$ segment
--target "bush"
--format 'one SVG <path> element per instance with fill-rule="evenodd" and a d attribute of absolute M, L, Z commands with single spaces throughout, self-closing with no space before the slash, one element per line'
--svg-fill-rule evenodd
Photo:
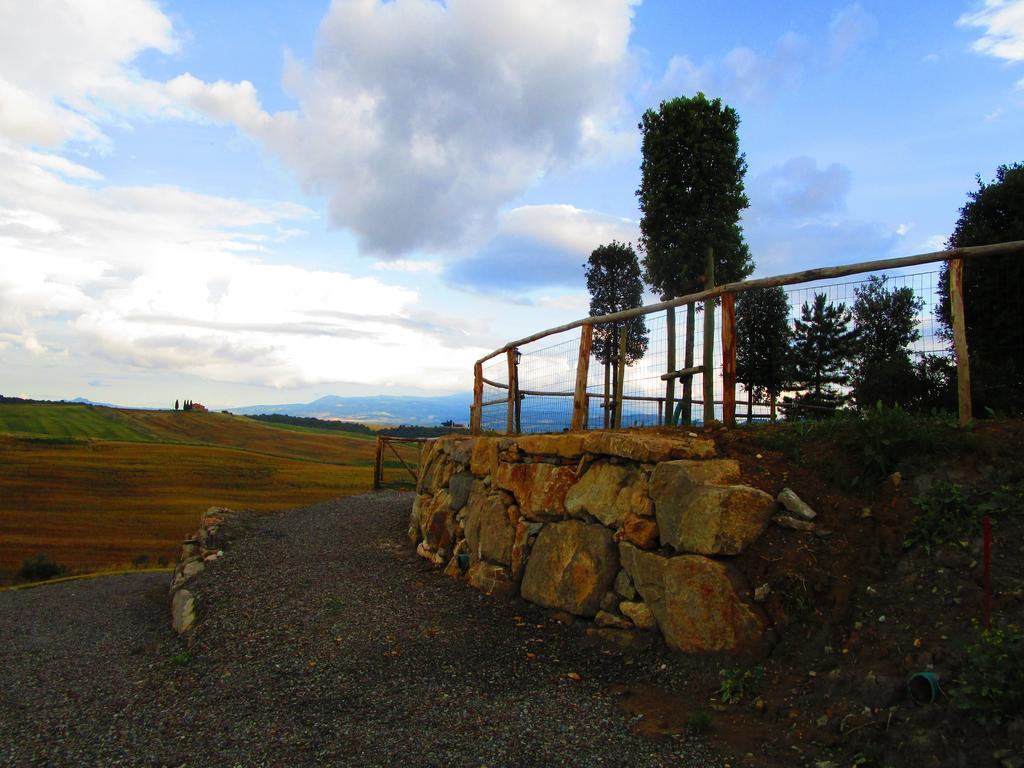
<path fill-rule="evenodd" d="M 994 628 L 980 631 L 975 642 L 967 645 L 962 673 L 954 698 L 956 705 L 982 724 L 998 724 L 1024 712 L 1024 633 L 1015 625 L 1011 624 L 1002 629 Z"/>
<path fill-rule="evenodd" d="M 722 680 L 721 686 L 715 693 L 720 694 L 722 703 L 736 703 L 742 700 L 743 696 L 753 693 L 764 677 L 764 668 L 760 666 L 753 667 L 732 667 L 720 670 L 720 676 Z"/>
<path fill-rule="evenodd" d="M 947 541 L 955 541 L 976 533 L 979 517 L 977 505 L 969 502 L 963 490 L 959 485 L 946 481 L 942 481 L 934 484 L 924 496 L 914 498 L 913 502 L 922 510 L 914 519 L 911 530 L 904 541 L 904 546 L 908 548 L 918 545 L 922 545 L 929 554 L 934 546 Z"/>
<path fill-rule="evenodd" d="M 43 581 L 62 576 L 67 574 L 68 570 L 65 566 L 49 561 L 44 553 L 40 553 L 33 559 L 25 560 L 21 568 L 16 575 L 17 579 L 25 581 Z"/>
<path fill-rule="evenodd" d="M 149 560 L 149 556 L 146 554 L 139 554 L 132 560 L 132 564 L 136 567 L 142 567 L 148 564 Z"/>

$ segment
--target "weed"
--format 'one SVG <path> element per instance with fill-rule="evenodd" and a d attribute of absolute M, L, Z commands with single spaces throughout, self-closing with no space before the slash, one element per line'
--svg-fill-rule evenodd
<path fill-rule="evenodd" d="M 44 553 L 40 553 L 33 559 L 26 559 L 15 578 L 26 581 L 43 581 L 66 575 L 68 570 L 65 566 L 49 561 Z"/>
<path fill-rule="evenodd" d="M 959 540 L 974 533 L 978 523 L 978 509 L 976 505 L 969 503 L 964 491 L 959 485 L 946 481 L 941 481 L 933 485 L 924 496 L 914 498 L 912 502 L 920 508 L 921 512 L 914 518 L 911 529 L 904 541 L 904 548 L 921 545 L 929 554 L 936 545 L 948 541 Z"/>
<path fill-rule="evenodd" d="M 721 703 L 736 703 L 742 700 L 743 696 L 753 693 L 763 679 L 765 669 L 761 666 L 746 667 L 738 666 L 720 670 L 721 686 L 714 694 L 721 694 Z"/>
<path fill-rule="evenodd" d="M 183 651 L 170 657 L 170 662 L 174 665 L 179 666 L 183 666 L 189 663 L 192 657 L 188 651 Z"/>
<path fill-rule="evenodd" d="M 978 505 L 978 511 L 980 515 L 1019 515 L 1024 514 L 1024 481 L 1000 483 L 992 492 L 988 499 Z"/>
<path fill-rule="evenodd" d="M 982 724 L 998 724 L 1024 712 L 1024 632 L 1015 625 L 1011 624 L 1002 629 L 996 628 L 980 631 L 975 642 L 966 645 L 963 671 L 954 698 L 956 705 Z"/>
<path fill-rule="evenodd" d="M 706 710 L 700 709 L 691 713 L 687 718 L 685 722 L 685 727 L 691 732 L 695 734 L 702 734 L 711 730 L 713 726 L 713 720 L 710 714 Z"/>

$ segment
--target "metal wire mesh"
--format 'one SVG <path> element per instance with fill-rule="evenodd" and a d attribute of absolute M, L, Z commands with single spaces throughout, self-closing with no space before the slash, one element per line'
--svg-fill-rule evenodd
<path fill-rule="evenodd" d="M 513 432 L 551 432 L 570 428 L 580 337 L 579 329 L 544 338 L 518 350 L 518 364 L 513 369 L 520 397 L 518 405 L 509 400 L 509 361 L 503 354 L 486 362 L 483 367 L 484 387 L 481 428 L 505 433 L 511 421 Z M 687 310 L 684 306 L 643 316 L 649 342 L 643 356 L 625 367 L 622 385 L 623 397 L 621 423 L 623 427 L 648 427 L 666 424 L 671 415 L 666 410 L 666 383 L 660 377 L 668 371 L 667 312 L 675 312 L 675 367 L 703 366 L 704 315 L 700 304 L 693 314 L 693 361 L 686 361 Z M 940 298 L 939 269 L 915 272 L 900 270 L 876 273 L 885 276 L 888 291 L 909 287 L 922 304 L 916 318 L 919 337 L 908 349 L 913 356 L 928 354 L 949 357 L 953 352 L 937 321 L 935 311 Z M 813 305 L 815 294 L 825 294 L 826 302 L 852 309 L 858 292 L 869 284 L 869 275 L 839 281 L 800 284 L 784 288 L 789 301 L 790 327 L 800 316 L 803 303 Z M 587 427 L 597 430 L 611 426 L 606 403 L 614 397 L 614 366 L 591 356 L 587 384 Z M 722 336 L 721 303 L 715 309 L 715 335 L 710 368 L 714 383 L 714 413 L 716 419 L 723 419 Z M 678 423 L 700 423 L 703 418 L 703 373 L 691 376 L 689 413 L 683 406 Z M 736 420 L 748 419 L 748 392 L 742 384 L 736 384 Z M 749 418 L 767 418 L 768 403 L 750 403 Z M 678 403 L 684 396 L 684 380 L 676 380 L 673 399 Z"/>

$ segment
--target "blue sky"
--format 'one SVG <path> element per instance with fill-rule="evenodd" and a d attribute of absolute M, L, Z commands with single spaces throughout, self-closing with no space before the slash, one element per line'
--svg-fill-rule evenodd
<path fill-rule="evenodd" d="M 637 238 L 640 114 L 663 99 L 703 90 L 738 109 L 751 205 L 742 221 L 760 275 L 940 248 L 978 174 L 990 179 L 998 164 L 1024 161 L 1024 1 L 1011 0 L 885 3 L 449 0 L 236 3 L 51 0 L 0 6 L 0 387 L 0 393 L 160 406 L 184 396 L 215 407 L 311 399 L 322 394 L 445 393 L 469 389 L 473 360 L 510 339 L 587 314 L 581 264 L 597 244 Z"/>

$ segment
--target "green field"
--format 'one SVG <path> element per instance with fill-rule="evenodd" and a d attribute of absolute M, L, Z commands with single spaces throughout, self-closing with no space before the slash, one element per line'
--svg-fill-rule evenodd
<path fill-rule="evenodd" d="M 370 490 L 375 439 L 371 436 L 305 427 L 280 426 L 222 413 L 129 410 L 64 404 L 0 404 L 0 583 L 11 581 L 24 560 L 40 554 L 77 572 L 125 566 L 140 559 L 153 566 L 162 559 L 173 560 L 180 541 L 196 527 L 201 511 L 216 504 L 261 512 L 297 506 Z"/>

